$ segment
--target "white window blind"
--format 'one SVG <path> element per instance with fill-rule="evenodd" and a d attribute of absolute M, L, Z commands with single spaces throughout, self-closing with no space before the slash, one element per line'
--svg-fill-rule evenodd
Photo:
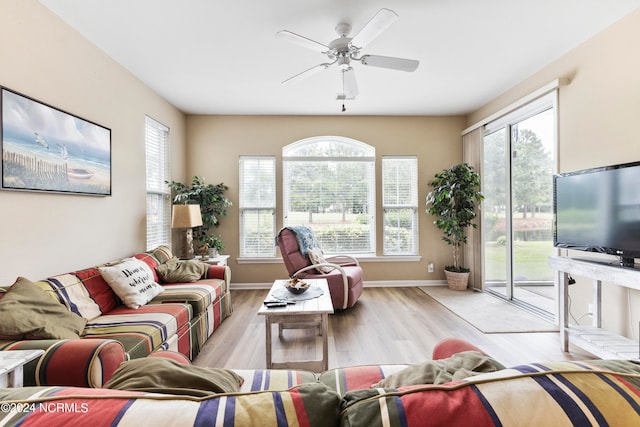
<path fill-rule="evenodd" d="M 169 128 L 147 116 L 145 122 L 146 181 L 147 207 L 147 236 L 146 240 L 147 250 L 153 249 L 160 245 L 170 245 L 170 231 L 171 209 L 170 191 L 165 181 L 169 180 Z"/>
<path fill-rule="evenodd" d="M 275 257 L 275 236 L 276 180 L 275 157 L 271 156 L 241 156 L 239 165 L 240 175 L 239 179 L 240 187 L 239 203 L 240 217 L 240 257 Z"/>
<path fill-rule="evenodd" d="M 383 232 L 383 255 L 413 255 L 418 253 L 418 198 L 417 157 L 413 156 L 402 157 L 392 156 L 387 156 L 382 158 L 383 212 L 384 227 Z"/>
<path fill-rule="evenodd" d="M 323 250 L 327 253 L 375 254 L 375 148 L 359 141 L 341 137 L 314 137 L 299 141 L 283 148 L 283 198 L 284 226 L 307 225 L 313 229 Z"/>

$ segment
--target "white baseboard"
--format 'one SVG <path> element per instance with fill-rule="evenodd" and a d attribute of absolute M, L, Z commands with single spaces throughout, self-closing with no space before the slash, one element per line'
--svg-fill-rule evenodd
<path fill-rule="evenodd" d="M 399 280 L 395 281 L 364 281 L 364 288 L 371 287 L 369 288 L 382 287 L 411 287 L 434 286 L 441 286 L 446 285 L 446 280 Z M 273 283 L 231 283 L 230 288 L 232 290 L 247 290 L 270 289 Z"/>

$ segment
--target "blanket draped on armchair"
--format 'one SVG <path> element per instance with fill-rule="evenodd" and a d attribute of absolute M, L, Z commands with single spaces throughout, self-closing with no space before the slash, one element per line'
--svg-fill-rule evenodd
<path fill-rule="evenodd" d="M 310 227 L 306 226 L 288 226 L 283 228 L 291 230 L 295 234 L 300 250 L 301 254 L 306 257 L 309 250 L 315 248 L 320 248 L 314 232 Z M 276 238 L 276 245 L 278 245 L 278 235 Z"/>

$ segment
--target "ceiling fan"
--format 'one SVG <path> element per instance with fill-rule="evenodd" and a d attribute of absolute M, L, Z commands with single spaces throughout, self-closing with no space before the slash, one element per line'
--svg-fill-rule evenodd
<path fill-rule="evenodd" d="M 412 72 L 416 70 L 419 64 L 417 60 L 375 55 L 361 55 L 361 50 L 388 28 L 399 16 L 390 9 L 382 8 L 374 16 L 353 38 L 349 37 L 351 30 L 351 25 L 344 23 L 340 23 L 334 28 L 339 37 L 326 45 L 287 30 L 279 31 L 276 35 L 291 42 L 324 54 L 329 58 L 329 62 L 322 63 L 284 80 L 281 84 L 287 84 L 308 77 L 326 69 L 337 63 L 341 73 L 341 92 L 336 95 L 336 100 L 353 100 L 358 94 L 358 88 L 351 62 L 356 61 L 366 66 L 371 66 L 403 71 Z"/>

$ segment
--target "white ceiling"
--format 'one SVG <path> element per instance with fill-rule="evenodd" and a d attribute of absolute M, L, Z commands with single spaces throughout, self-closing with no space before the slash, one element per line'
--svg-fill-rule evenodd
<path fill-rule="evenodd" d="M 447 115 L 471 112 L 639 7 L 639 0 L 276 0 L 39 0 L 47 7 L 160 95 L 185 113 L 198 114 L 278 114 L 327 115 L 340 114 L 340 103 L 334 99 L 338 89 L 338 69 L 334 66 L 321 73 L 285 86 L 279 82 L 308 68 L 326 61 L 326 56 L 274 37 L 277 31 L 286 29 L 325 44 L 337 37 L 334 28 L 341 21 L 353 25 L 352 37 L 382 7 L 394 10 L 400 18 L 389 28 L 361 52 L 420 60 L 418 71 L 411 73 L 354 65 L 360 93 L 356 100 L 347 102 L 347 115 Z"/>

